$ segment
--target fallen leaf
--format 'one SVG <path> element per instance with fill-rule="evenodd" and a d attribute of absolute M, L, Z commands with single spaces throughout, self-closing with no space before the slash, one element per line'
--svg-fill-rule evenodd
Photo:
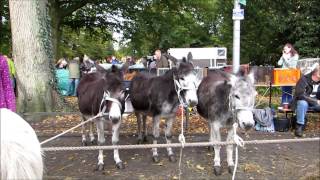
<path fill-rule="evenodd" d="M 172 178 L 173 180 L 177 180 L 179 178 L 177 176 L 173 176 Z"/>
<path fill-rule="evenodd" d="M 197 166 L 196 164 L 196 168 L 200 170 L 204 170 L 205 168 L 198 164 Z"/>

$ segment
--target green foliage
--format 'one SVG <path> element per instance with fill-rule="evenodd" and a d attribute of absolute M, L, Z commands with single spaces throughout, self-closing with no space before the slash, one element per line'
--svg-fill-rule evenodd
<path fill-rule="evenodd" d="M 292 43 L 296 48 L 301 57 L 318 57 L 320 50 L 319 30 L 320 28 L 320 18 L 318 15 L 320 11 L 320 1 L 314 0 L 305 1 L 303 0 L 289 0 L 285 1 L 277 0 L 273 1 L 249 0 L 244 8 L 245 10 L 245 19 L 241 21 L 241 63 L 251 62 L 252 64 L 263 65 L 269 64 L 271 65 L 275 65 L 281 55 L 281 50 L 287 42 Z M 229 49 L 228 57 L 231 57 L 232 45 L 232 33 L 233 23 L 231 17 L 231 11 L 233 7 L 232 1 L 217 1 L 215 12 L 215 22 L 217 22 L 217 31 L 212 38 L 219 44 L 225 46 Z"/>
<path fill-rule="evenodd" d="M 139 9 L 133 14 L 128 15 L 129 20 L 124 22 L 124 38 L 130 40 L 128 47 L 138 51 L 139 55 L 151 54 L 155 49 L 159 48 L 165 50 L 172 47 L 194 47 L 213 46 L 212 42 L 210 38 L 210 26 L 212 23 L 213 12 L 211 11 L 213 6 L 210 1 L 193 1 L 189 0 L 181 1 L 174 1 L 161 0 L 157 1 L 148 1 Z"/>
<path fill-rule="evenodd" d="M 107 56 L 114 54 L 114 50 L 112 45 L 112 41 L 104 41 L 100 39 L 99 33 L 97 34 L 93 34 L 87 33 L 89 32 L 84 29 L 80 29 L 77 33 L 71 29 L 67 27 L 63 29 L 63 34 L 60 45 L 60 50 L 63 56 L 69 58 L 82 55 L 85 54 L 94 59 L 101 59 Z"/>
<path fill-rule="evenodd" d="M 140 55 L 151 54 L 157 47 L 165 50 L 172 47 L 191 47 L 222 46 L 228 48 L 228 59 L 232 58 L 233 24 L 232 18 L 233 0 L 226 1 L 208 0 L 195 1 L 191 0 L 176 0 L 172 1 L 166 0 L 84 0 L 80 1 L 48 0 L 52 4 L 50 12 L 55 12 L 53 20 L 58 23 L 56 28 L 60 29 L 71 28 L 67 31 L 87 32 L 98 39 L 107 42 L 113 38 L 111 32 L 124 32 L 123 48 L 119 53 L 126 53 Z M 281 50 L 284 44 L 288 42 L 294 44 L 301 57 L 318 57 L 320 53 L 320 15 L 320 1 L 316 0 L 272 0 L 247 0 L 245 8 L 245 19 L 241 21 L 241 63 L 251 62 L 257 65 L 269 64 L 274 66 L 281 55 Z M 10 50 L 11 37 L 9 19 L 8 0 L 0 0 L 0 16 L 4 17 L 0 24 L 0 51 L 7 54 Z M 63 53 L 74 56 L 74 49 L 70 50 L 65 49 Z M 62 44 L 62 49 L 69 46 Z"/>
<path fill-rule="evenodd" d="M 8 0 L 0 0 L 0 53 L 5 54 L 10 54 L 11 52 L 11 34 L 9 16 L 9 9 Z"/>

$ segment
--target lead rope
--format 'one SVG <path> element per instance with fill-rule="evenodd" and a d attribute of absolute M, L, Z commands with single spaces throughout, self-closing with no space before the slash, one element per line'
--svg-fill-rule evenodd
<path fill-rule="evenodd" d="M 238 124 L 236 123 L 233 124 L 234 138 L 234 142 L 236 143 L 235 154 L 235 164 L 232 177 L 232 180 L 236 179 L 235 178 L 236 171 L 238 163 L 238 146 L 242 147 L 244 146 L 244 142 L 242 138 L 241 137 L 237 135 L 237 130 Z"/>
<path fill-rule="evenodd" d="M 181 144 L 182 145 L 180 149 L 179 162 L 179 175 L 178 179 L 180 180 L 181 178 L 182 173 L 181 166 L 183 151 L 184 146 L 185 144 L 184 129 L 183 124 L 184 118 L 183 113 L 184 115 L 184 109 L 185 105 L 181 96 L 180 93 L 182 89 L 181 85 L 180 85 L 179 81 L 174 78 L 174 83 L 176 92 L 178 96 L 178 99 L 180 103 L 180 108 L 182 108 L 181 117 L 181 133 L 179 135 L 178 139 Z"/>
<path fill-rule="evenodd" d="M 179 180 L 181 179 L 182 172 L 181 167 L 182 155 L 185 142 L 184 131 L 183 124 L 184 118 L 183 113 L 184 115 L 184 107 L 182 105 L 181 103 L 181 105 L 183 109 L 182 113 L 181 114 L 181 133 L 179 135 L 179 139 L 178 137 L 180 144 L 181 142 L 182 147 L 180 149 L 179 165 Z"/>
<path fill-rule="evenodd" d="M 232 96 L 230 93 L 229 100 L 229 108 L 230 108 L 232 112 L 233 122 L 234 120 L 233 129 L 233 139 L 236 145 L 235 150 L 235 165 L 233 171 L 232 180 L 234 180 L 238 164 L 238 146 L 242 147 L 244 146 L 244 142 L 242 138 L 241 137 L 237 135 L 237 131 L 238 125 L 236 118 L 236 107 L 233 106 L 231 100 Z"/>

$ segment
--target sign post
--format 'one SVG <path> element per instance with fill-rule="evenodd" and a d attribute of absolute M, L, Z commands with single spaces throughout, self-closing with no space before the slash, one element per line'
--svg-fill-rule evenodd
<path fill-rule="evenodd" d="M 233 73 L 237 73 L 239 71 L 240 63 L 240 20 L 243 20 L 244 18 L 244 9 L 241 9 L 240 7 L 239 0 L 234 0 L 234 5 L 233 14 L 232 18 L 234 22 L 233 31 Z M 247 2 L 244 0 L 240 0 L 242 4 L 245 4 Z"/>

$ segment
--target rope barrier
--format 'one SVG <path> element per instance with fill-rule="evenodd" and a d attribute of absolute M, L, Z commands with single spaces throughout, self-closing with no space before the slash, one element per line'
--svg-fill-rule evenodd
<path fill-rule="evenodd" d="M 102 117 L 103 116 L 103 112 L 105 111 L 103 111 L 99 113 L 95 116 L 85 121 L 84 121 L 77 125 L 59 134 L 48 139 L 41 142 L 40 145 L 42 145 L 51 141 L 71 131 L 81 126 L 82 125 L 86 124 L 86 123 L 90 122 L 99 117 Z"/>
<path fill-rule="evenodd" d="M 184 110 L 185 110 L 183 105 L 181 102 L 180 107 L 182 108 L 181 117 L 181 133 L 179 135 L 179 142 L 180 142 L 182 147 L 180 148 L 179 161 L 179 180 L 181 179 L 182 172 L 181 167 L 182 156 L 183 150 L 185 144 L 184 129 L 183 125 L 184 119 Z"/>
<path fill-rule="evenodd" d="M 217 145 L 223 146 L 237 144 L 234 142 L 214 142 L 216 143 L 210 142 L 196 142 L 192 143 L 186 143 L 183 145 L 181 143 L 163 144 L 155 144 L 133 145 L 119 145 L 101 146 L 97 146 L 75 147 L 43 147 L 42 150 L 47 152 L 54 151 L 72 151 L 93 150 L 112 150 L 116 148 L 119 149 L 139 149 L 160 148 L 165 148 L 170 147 L 175 148 L 179 148 L 183 146 L 185 147 L 203 147 Z M 268 144 L 291 143 L 302 142 L 307 142 L 320 141 L 320 137 L 316 137 L 314 138 L 290 139 L 267 140 L 259 140 L 243 141 L 244 145 L 249 145 Z"/>
<path fill-rule="evenodd" d="M 244 146 L 244 142 L 242 138 L 237 135 L 237 131 L 238 125 L 239 124 L 235 123 L 233 125 L 234 136 L 233 139 L 236 145 L 235 150 L 235 164 L 233 172 L 232 179 L 233 180 L 235 179 L 236 170 L 238 165 L 238 146 L 242 147 Z"/>

